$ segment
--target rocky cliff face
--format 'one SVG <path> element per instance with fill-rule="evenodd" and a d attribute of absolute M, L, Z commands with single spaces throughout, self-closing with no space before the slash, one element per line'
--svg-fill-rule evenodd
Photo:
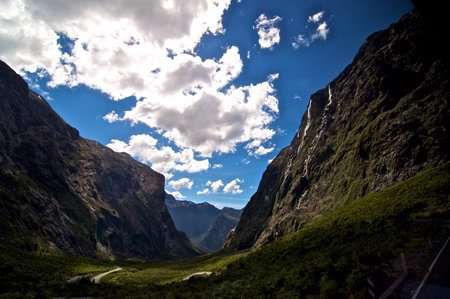
<path fill-rule="evenodd" d="M 185 232 L 193 244 L 194 244 L 202 250 L 208 252 L 212 252 L 221 249 L 228 234 L 238 223 L 241 211 L 236 209 L 228 208 L 219 209 L 212 205 L 206 202 L 202 203 L 196 203 L 185 200 L 176 200 L 171 194 L 166 194 L 166 204 L 178 230 Z"/>
<path fill-rule="evenodd" d="M 43 98 L 30 90 L 25 81 L 0 60 L 0 212 L 2 219 L 0 226 L 0 244 L 19 247 L 29 250 L 39 250 L 51 248 L 74 254 L 124 258 L 135 257 L 148 259 L 182 257 L 196 254 L 186 236 L 176 230 L 164 202 L 165 193 L 163 176 L 125 154 L 119 154 L 95 142 L 81 138 L 77 130 L 69 126 L 54 112 Z"/>
<path fill-rule="evenodd" d="M 373 191 L 381 190 L 395 182 L 411 177 L 423 168 L 437 165 L 449 159 L 449 98 L 450 94 L 448 53 L 440 46 L 436 27 L 416 11 L 401 18 L 399 22 L 385 30 L 371 35 L 361 48 L 351 64 L 334 80 L 311 96 L 307 111 L 303 117 L 300 128 L 288 148 L 283 149 L 266 170 L 258 189 L 244 210 L 237 228 L 227 241 L 227 246 L 240 249 L 263 244 L 297 229 L 314 217 L 318 217 L 321 213 Z"/>

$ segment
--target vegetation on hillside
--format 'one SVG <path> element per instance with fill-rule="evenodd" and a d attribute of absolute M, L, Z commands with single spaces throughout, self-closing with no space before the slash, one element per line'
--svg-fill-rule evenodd
<path fill-rule="evenodd" d="M 422 221 L 428 219 L 447 219 L 450 215 L 450 162 L 437 168 L 427 170 L 414 177 L 394 185 L 382 191 L 352 201 L 334 211 L 319 217 L 297 232 L 251 253 L 235 254 L 218 254 L 187 261 L 164 263 L 129 263 L 105 262 L 76 258 L 43 256 L 39 257 L 8 252 L 0 256 L 0 289 L 10 292 L 3 296 L 7 298 L 25 290 L 31 296 L 60 295 L 87 296 L 160 298 L 257 298 L 261 297 L 296 298 L 364 298 L 368 296 L 365 283 L 366 278 L 389 268 L 389 263 L 397 258 L 401 252 L 430 251 L 429 238 L 440 238 L 441 234 L 448 232 L 433 221 Z M 118 265 L 124 266 L 124 271 L 112 274 L 99 285 L 94 285 L 83 279 L 79 284 L 69 285 L 64 283 L 68 276 L 83 273 L 101 272 L 112 268 Z M 194 278 L 187 281 L 182 280 L 186 275 L 198 271 L 210 271 L 218 273 L 206 278 Z"/>

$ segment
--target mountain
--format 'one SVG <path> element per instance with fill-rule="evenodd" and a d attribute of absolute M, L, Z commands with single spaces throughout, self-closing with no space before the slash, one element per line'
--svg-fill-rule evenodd
<path fill-rule="evenodd" d="M 227 247 L 241 249 L 264 244 L 302 227 L 307 223 L 325 213 L 372 192 L 383 190 L 396 182 L 403 181 L 413 176 L 423 169 L 440 165 L 449 159 L 449 123 L 450 119 L 449 100 L 450 95 L 448 54 L 446 47 L 441 40 L 443 27 L 436 26 L 433 19 L 424 17 L 416 11 L 405 16 L 387 29 L 369 36 L 350 65 L 335 79 L 310 97 L 307 111 L 303 117 L 299 130 L 288 147 L 283 149 L 267 168 L 256 192 L 244 209 L 238 226 L 226 243 Z"/>
<path fill-rule="evenodd" d="M 210 226 L 208 230 L 202 239 L 199 243 L 199 247 L 207 252 L 211 252 L 216 251 L 222 248 L 226 239 L 228 235 L 236 226 L 239 221 L 241 210 L 237 210 L 230 208 L 223 208 L 218 216 L 215 220 Z"/>
<path fill-rule="evenodd" d="M 171 215 L 177 229 L 186 233 L 190 240 L 201 249 L 208 252 L 216 251 L 222 248 L 225 240 L 230 231 L 235 227 L 239 220 L 241 210 L 230 208 L 219 209 L 212 205 L 206 202 L 198 204 L 190 201 L 182 200 L 176 200 L 171 194 L 166 194 L 166 205 Z"/>
<path fill-rule="evenodd" d="M 423 14 L 415 10 L 388 29 L 370 37 L 353 62 L 331 85 L 313 96 L 298 134 L 293 141 L 266 170 L 262 183 L 246 208 L 235 233 L 231 233 L 227 243 L 231 248 L 258 247 L 241 251 L 230 250 L 196 259 L 153 263 L 122 263 L 123 271 L 112 273 L 99 284 L 89 283 L 88 278 L 118 266 L 116 262 L 54 255 L 36 255 L 0 247 L 0 289 L 4 298 L 31 297 L 184 298 L 410 298 L 413 292 L 417 298 L 447 298 L 450 287 L 449 272 L 450 163 L 448 159 L 449 97 L 449 59 L 441 28 L 445 29 L 445 8 L 433 6 Z M 32 184 L 29 173 L 19 184 L 0 176 L 1 215 L 9 221 L 18 214 L 6 214 L 4 198 L 14 193 L 5 191 L 8 182 L 13 182 L 18 190 Z M 167 206 L 189 207 L 195 204 L 166 197 Z M 5 137 L 4 121 L 0 123 L 1 140 L 17 139 L 17 135 Z M 23 196 L 15 204 L 26 209 L 28 197 Z M 1 220 L 2 233 L 11 227 Z M 81 277 L 79 281 L 67 283 L 68 278 Z M 4 84 L 0 80 L 0 92 Z"/>
<path fill-rule="evenodd" d="M 149 259 L 194 256 L 196 252 L 185 235 L 177 231 L 164 202 L 165 193 L 163 176 L 125 154 L 116 153 L 96 142 L 80 137 L 78 131 L 67 124 L 56 114 L 42 97 L 30 90 L 25 81 L 4 63 L 0 61 L 0 212 L 2 219 L 0 226 L 0 245 L 32 251 L 54 250 L 77 255 Z"/>

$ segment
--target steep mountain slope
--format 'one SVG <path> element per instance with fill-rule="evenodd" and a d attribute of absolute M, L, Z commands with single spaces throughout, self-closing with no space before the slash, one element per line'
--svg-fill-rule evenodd
<path fill-rule="evenodd" d="M 409 269 L 407 291 L 402 297 L 401 287 L 392 298 L 411 298 L 411 290 L 418 286 L 436 255 L 450 234 L 448 223 L 450 212 L 450 163 L 423 171 L 408 180 L 396 183 L 380 192 L 374 192 L 347 204 L 312 221 L 298 231 L 253 251 L 217 254 L 176 262 L 124 263 L 75 258 L 24 254 L 16 251 L 3 252 L 0 245 L 0 290 L 5 298 L 30 297 L 90 297 L 123 298 L 296 298 L 302 299 L 337 298 L 373 298 L 368 291 L 367 278 L 371 278 L 377 298 L 401 275 L 400 253 L 404 253 Z M 114 273 L 104 279 L 101 285 L 82 282 L 71 284 L 64 283 L 68 278 L 77 275 L 93 275 L 119 266 L 123 266 L 123 271 Z M 188 274 L 211 271 L 216 273 L 206 278 L 184 279 Z M 449 284 L 443 284 L 437 290 L 444 290 Z M 443 282 L 448 282 L 448 275 Z"/>
<path fill-rule="evenodd" d="M 171 194 L 166 194 L 166 205 L 178 230 L 185 232 L 192 242 L 204 251 L 211 252 L 221 249 L 228 234 L 238 223 L 241 211 L 236 209 L 228 208 L 219 209 L 212 205 L 206 202 L 198 204 L 190 201 L 182 200 L 176 200 Z"/>
<path fill-rule="evenodd" d="M 449 102 L 450 89 L 449 80 L 449 62 L 446 52 L 437 43 L 436 27 L 418 13 L 414 12 L 401 18 L 399 22 L 385 30 L 371 35 L 361 48 L 351 64 L 334 80 L 311 96 L 307 109 L 298 132 L 288 147 L 282 150 L 266 170 L 257 190 L 244 210 L 238 226 L 227 242 L 226 246 L 239 249 L 261 245 L 299 228 L 319 214 L 374 191 L 382 190 L 395 182 L 407 179 L 426 167 L 438 165 L 449 159 L 449 123 L 450 119 Z"/>
<path fill-rule="evenodd" d="M 166 205 L 178 230 L 185 232 L 188 237 L 192 240 L 200 240 L 214 221 L 220 215 L 220 210 L 214 206 L 206 202 L 198 204 L 190 201 L 182 200 L 176 200 L 172 195 L 168 194 L 166 196 Z"/>
<path fill-rule="evenodd" d="M 30 90 L 24 80 L 4 63 L 0 61 L 0 212 L 2 219 L 0 226 L 0 244 L 34 250 L 58 249 L 68 253 L 91 256 L 97 255 L 109 257 L 169 258 L 191 256 L 196 254 L 185 235 L 177 231 L 164 204 L 164 177 L 143 164 L 139 163 L 126 154 L 119 154 L 95 142 L 81 138 L 77 130 L 69 126 L 54 112 L 43 98 Z"/>
<path fill-rule="evenodd" d="M 239 221 L 241 210 L 237 210 L 230 208 L 223 208 L 220 214 L 211 225 L 206 233 L 202 239 L 199 243 L 199 247 L 205 251 L 212 252 L 223 248 L 224 243 L 226 239 L 229 234 L 236 226 Z"/>

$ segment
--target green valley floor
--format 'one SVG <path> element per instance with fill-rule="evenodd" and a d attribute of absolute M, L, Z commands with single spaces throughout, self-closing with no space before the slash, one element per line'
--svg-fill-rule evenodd
<path fill-rule="evenodd" d="M 424 170 L 416 176 L 392 186 L 380 192 L 374 193 L 347 203 L 338 208 L 315 219 L 297 232 L 259 249 L 245 252 L 222 252 L 189 260 L 164 262 L 108 261 L 59 255 L 42 252 L 32 254 L 6 248 L 0 248 L 0 298 L 39 298 L 64 296 L 79 297 L 83 296 L 115 298 L 369 298 L 368 278 L 375 284 L 371 290 L 379 294 L 401 275 L 400 256 L 404 254 L 409 270 L 408 281 L 420 280 L 433 257 L 450 234 L 450 229 L 447 221 L 450 215 L 450 162 L 437 168 Z M 98 284 L 91 282 L 90 277 L 118 268 L 122 269 L 102 277 Z M 402 298 L 402 285 L 398 289 L 397 298 Z"/>

